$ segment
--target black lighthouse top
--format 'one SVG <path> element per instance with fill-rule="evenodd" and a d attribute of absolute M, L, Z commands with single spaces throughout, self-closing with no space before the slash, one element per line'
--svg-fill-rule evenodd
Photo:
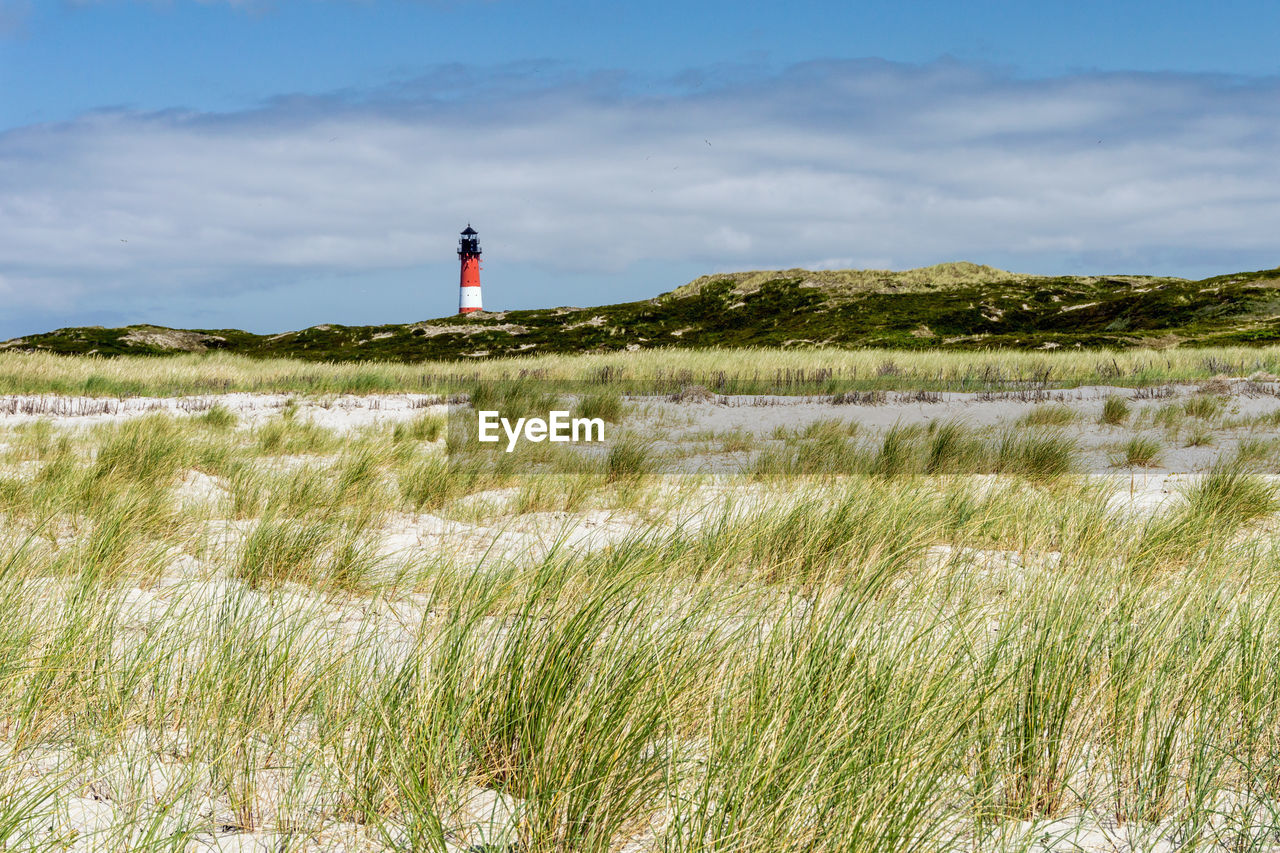
<path fill-rule="evenodd" d="M 478 240 L 478 233 L 468 224 L 465 230 L 461 232 L 459 243 L 458 253 L 460 257 L 468 255 L 475 256 L 479 256 L 481 252 Z"/>

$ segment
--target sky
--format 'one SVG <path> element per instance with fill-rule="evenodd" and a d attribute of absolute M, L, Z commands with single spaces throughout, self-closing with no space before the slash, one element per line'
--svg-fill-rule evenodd
<path fill-rule="evenodd" d="M 536 0 L 0 0 L 0 340 L 64 326 L 141 324 L 277 332 L 320 323 L 398 323 L 449 315 L 457 305 L 457 233 L 470 222 L 480 232 L 486 309 L 600 304 L 651 297 L 705 273 L 764 268 L 906 268 L 961 259 L 1040 274 L 1143 273 L 1192 277 L 1280 266 L 1280 56 L 1274 49 L 1280 5 L 1270 2 L 923 0 L 615 3 Z"/>

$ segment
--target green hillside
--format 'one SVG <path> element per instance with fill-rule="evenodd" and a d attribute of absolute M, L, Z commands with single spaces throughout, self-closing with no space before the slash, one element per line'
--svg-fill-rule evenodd
<path fill-rule="evenodd" d="M 1259 344 L 1280 342 L 1280 269 L 1222 275 L 1200 281 L 1144 276 L 1048 277 L 1021 275 L 966 262 L 902 271 L 761 271 L 710 275 L 649 300 L 594 307 L 487 312 L 388 326 L 322 325 L 299 331 L 266 336 L 228 329 L 176 330 L 153 326 L 67 328 L 5 342 L 0 348 L 111 355 L 223 350 L 254 356 L 285 356 L 316 360 L 416 360 L 668 347 L 812 346 L 969 349 Z"/>

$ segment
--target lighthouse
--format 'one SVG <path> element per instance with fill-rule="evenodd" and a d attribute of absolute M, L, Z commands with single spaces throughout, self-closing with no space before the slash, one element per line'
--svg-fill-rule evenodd
<path fill-rule="evenodd" d="M 478 239 L 478 233 L 468 224 L 465 230 L 461 232 L 458 251 L 461 266 L 459 314 L 467 314 L 482 310 L 480 275 L 480 259 L 481 251 Z"/>

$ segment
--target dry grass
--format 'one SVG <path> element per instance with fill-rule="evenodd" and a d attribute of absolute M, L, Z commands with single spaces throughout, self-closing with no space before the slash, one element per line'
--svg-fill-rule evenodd
<path fill-rule="evenodd" d="M 996 282 L 1013 280 L 1022 277 L 1017 274 L 969 262 L 951 262 L 903 271 L 877 270 L 808 270 L 800 269 L 744 272 L 703 276 L 673 291 L 674 296 L 694 295 L 709 283 L 731 280 L 739 292 L 752 292 L 765 283 L 779 279 L 797 278 L 829 290 L 858 293 L 883 290 L 887 285 L 905 291 L 967 284 Z"/>
<path fill-rule="evenodd" d="M 699 382 L 711 389 L 770 390 L 777 393 L 832 393 L 861 389 L 1014 390 L 1096 384 L 1142 387 L 1174 382 L 1201 383 L 1229 368 L 1242 376 L 1259 371 L 1280 372 L 1280 347 L 1201 349 L 1049 352 L 993 351 L 971 352 L 847 350 L 784 350 L 768 349 L 647 351 L 414 364 L 314 364 L 285 360 L 256 360 L 223 354 L 103 358 L 0 352 L 0 394 L 71 394 L 105 398 L 133 395 L 203 395 L 235 391 L 258 392 L 343 393 L 469 391 L 482 381 L 530 379 L 624 387 L 629 383 L 658 384 L 676 391 Z M 1195 403 L 1206 411 L 1213 402 Z"/>

